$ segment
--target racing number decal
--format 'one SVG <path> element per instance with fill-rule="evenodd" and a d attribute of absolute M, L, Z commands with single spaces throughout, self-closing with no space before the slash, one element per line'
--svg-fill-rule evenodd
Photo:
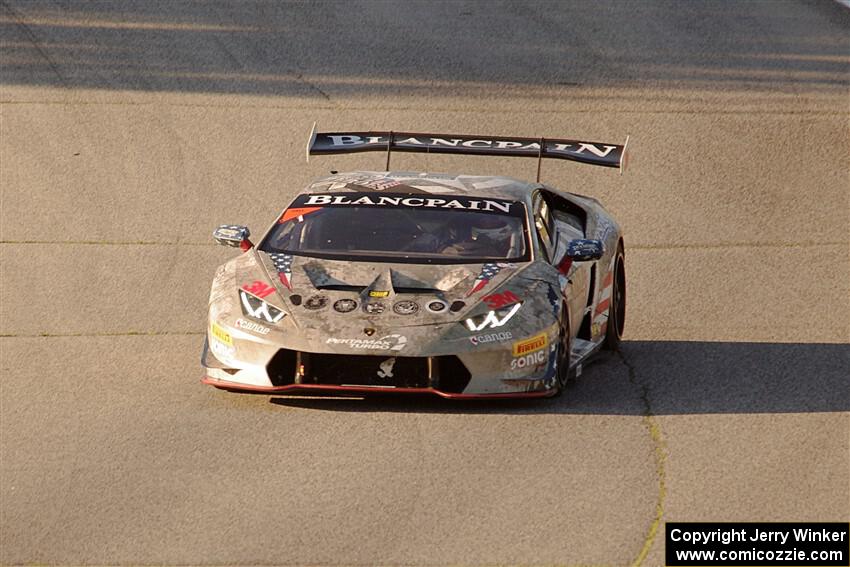
<path fill-rule="evenodd" d="M 273 287 L 259 280 L 255 280 L 251 285 L 245 284 L 241 288 L 259 298 L 264 298 L 273 293 L 274 289 Z"/>
<path fill-rule="evenodd" d="M 505 292 L 488 295 L 482 298 L 482 299 L 490 309 L 497 309 L 520 302 L 520 300 L 512 291 L 503 291 Z"/>

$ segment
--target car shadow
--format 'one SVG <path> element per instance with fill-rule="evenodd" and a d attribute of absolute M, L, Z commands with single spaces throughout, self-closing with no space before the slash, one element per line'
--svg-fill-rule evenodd
<path fill-rule="evenodd" d="M 362 398 L 305 397 L 291 396 L 271 398 L 271 404 L 324 411 L 482 414 L 530 414 L 675 415 L 688 414 L 805 413 L 850 411 L 850 344 L 801 344 L 705 342 L 628 341 L 623 343 L 620 353 L 604 354 L 597 357 L 559 398 L 545 399 L 497 400 L 447 400 L 434 396 L 385 395 Z"/>

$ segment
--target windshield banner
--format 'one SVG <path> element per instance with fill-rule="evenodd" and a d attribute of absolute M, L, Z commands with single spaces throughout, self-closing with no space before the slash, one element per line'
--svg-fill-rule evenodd
<path fill-rule="evenodd" d="M 523 217 L 523 209 L 520 203 L 513 201 L 489 198 L 475 198 L 464 196 L 443 195 L 439 196 L 423 196 L 419 194 L 413 194 L 362 192 L 327 193 L 305 194 L 297 197 L 281 218 L 281 222 L 327 207 L 373 207 L 457 210 L 473 211 Z"/>

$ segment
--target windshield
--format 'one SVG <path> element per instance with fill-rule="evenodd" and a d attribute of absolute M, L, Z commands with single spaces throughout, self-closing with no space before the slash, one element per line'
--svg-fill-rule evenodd
<path fill-rule="evenodd" d="M 525 209 L 521 203 L 503 200 L 449 196 L 346 192 L 327 195 L 301 195 L 284 213 L 262 243 L 260 250 L 271 253 L 286 253 L 335 259 L 357 258 L 376 261 L 438 263 L 475 263 L 491 261 L 528 261 L 528 249 L 524 219 Z"/>

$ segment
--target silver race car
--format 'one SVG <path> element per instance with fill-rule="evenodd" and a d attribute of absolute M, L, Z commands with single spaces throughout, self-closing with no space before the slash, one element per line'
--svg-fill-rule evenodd
<path fill-rule="evenodd" d="M 212 235 L 220 244 L 242 248 L 242 253 L 217 269 L 210 296 L 208 330 L 203 350 L 204 383 L 227 390 L 259 393 L 368 392 L 428 393 L 450 398 L 534 397 L 556 395 L 599 349 L 617 349 L 623 332 L 626 298 L 623 239 L 620 227 L 596 199 L 506 177 L 454 175 L 388 171 L 392 151 L 537 157 L 539 174 L 541 158 L 558 158 L 622 169 L 626 146 L 574 140 L 378 132 L 317 133 L 313 128 L 307 155 L 372 151 L 387 152 L 387 171 L 338 173 L 314 182 L 295 198 L 254 245 L 245 226 L 222 225 Z"/>

